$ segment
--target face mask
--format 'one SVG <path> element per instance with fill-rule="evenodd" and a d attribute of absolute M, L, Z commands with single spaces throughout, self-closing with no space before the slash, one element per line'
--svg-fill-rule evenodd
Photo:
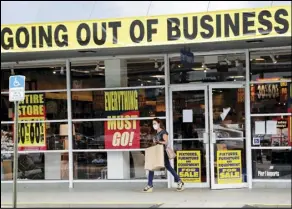
<path fill-rule="evenodd" d="M 158 130 L 159 126 L 158 124 L 153 124 L 153 126 L 154 130 Z"/>

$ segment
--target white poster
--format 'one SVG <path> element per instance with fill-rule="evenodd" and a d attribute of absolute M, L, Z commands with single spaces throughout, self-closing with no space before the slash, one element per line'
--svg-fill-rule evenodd
<path fill-rule="evenodd" d="M 193 110 L 191 109 L 184 109 L 183 112 L 183 123 L 192 123 L 193 121 Z"/>
<path fill-rule="evenodd" d="M 266 127 L 265 121 L 255 121 L 255 134 L 258 135 L 264 135 L 266 134 L 265 127 L 266 129 L 265 125 Z"/>
<path fill-rule="evenodd" d="M 277 121 L 271 120 L 267 121 L 266 122 L 266 134 L 272 135 L 276 135 L 277 133 Z"/>

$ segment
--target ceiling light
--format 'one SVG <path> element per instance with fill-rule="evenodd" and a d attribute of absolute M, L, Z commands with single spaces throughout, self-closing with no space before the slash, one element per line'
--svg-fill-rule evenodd
<path fill-rule="evenodd" d="M 53 74 L 56 74 L 56 71 L 53 71 Z"/>
<path fill-rule="evenodd" d="M 207 67 L 205 63 L 202 63 L 202 68 L 206 69 Z"/>
<path fill-rule="evenodd" d="M 164 75 L 155 75 L 153 76 L 150 77 L 157 78 L 164 78 Z"/>

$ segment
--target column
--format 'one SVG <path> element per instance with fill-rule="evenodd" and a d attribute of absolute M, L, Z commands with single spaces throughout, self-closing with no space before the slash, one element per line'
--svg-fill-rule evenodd
<path fill-rule="evenodd" d="M 129 151 L 110 151 L 108 152 L 107 153 L 107 171 L 108 179 L 130 179 L 130 162 Z M 105 83 L 107 88 L 122 87 L 127 87 L 127 65 L 126 60 L 114 59 L 112 60 L 105 60 Z"/>

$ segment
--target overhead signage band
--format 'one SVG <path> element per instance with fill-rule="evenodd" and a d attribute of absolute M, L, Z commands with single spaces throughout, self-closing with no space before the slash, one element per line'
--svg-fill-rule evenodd
<path fill-rule="evenodd" d="M 282 6 L 254 9 L 250 9 L 227 11 L 218 11 L 205 13 L 174 15 L 132 18 L 124 18 L 108 20 L 68 22 L 60 23 L 47 23 L 16 25 L 1 25 L 1 53 L 24 52 L 50 51 L 63 50 L 78 50 L 123 47 L 148 46 L 197 43 L 240 40 L 257 39 L 284 36 L 291 37 L 291 6 Z"/>

